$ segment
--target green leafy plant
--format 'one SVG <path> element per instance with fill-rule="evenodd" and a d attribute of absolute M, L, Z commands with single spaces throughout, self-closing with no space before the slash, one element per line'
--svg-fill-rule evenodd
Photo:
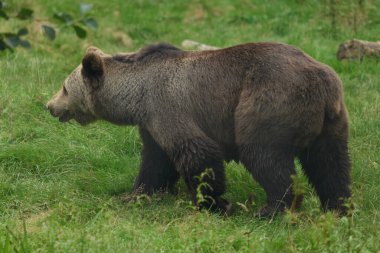
<path fill-rule="evenodd" d="M 93 6 L 91 4 L 81 3 L 79 7 L 80 15 L 77 17 L 72 14 L 64 12 L 58 12 L 54 13 L 52 20 L 42 20 L 34 16 L 34 11 L 29 8 L 21 8 L 15 15 L 9 14 L 7 6 L 4 1 L 0 1 L 0 19 L 8 20 L 15 19 L 22 21 L 27 25 L 27 22 L 36 22 L 41 23 L 41 29 L 44 35 L 51 41 L 56 40 L 57 29 L 65 30 L 67 28 L 73 29 L 78 38 L 83 39 L 87 37 L 87 29 L 96 30 L 98 25 L 95 19 L 89 15 Z M 25 26 L 13 32 L 5 31 L 0 31 L 0 51 L 7 50 L 14 51 L 16 47 L 31 48 L 31 43 L 26 38 L 29 32 L 28 28 Z"/>
<path fill-rule="evenodd" d="M 26 27 L 22 27 L 16 32 L 0 32 L 0 51 L 8 49 L 12 51 L 13 51 L 13 49 L 19 46 L 26 48 L 30 48 L 31 46 L 29 42 L 30 41 L 25 40 L 23 37 L 29 33 L 28 29 Z M 18 13 L 13 17 L 9 15 L 6 11 L 6 6 L 4 2 L 0 1 L 0 18 L 3 19 L 8 20 L 12 18 L 18 19 L 21 20 L 29 20 L 32 18 L 33 14 L 33 10 L 25 8 L 20 9 Z"/>
<path fill-rule="evenodd" d="M 198 205 L 200 205 L 203 203 L 205 203 L 211 201 L 214 205 L 215 203 L 215 201 L 211 196 L 203 194 L 203 190 L 204 191 L 208 189 L 212 191 L 213 189 L 211 185 L 206 182 L 207 178 L 214 180 L 215 180 L 215 174 L 212 168 L 206 168 L 199 176 L 195 176 L 195 179 L 197 179 L 199 183 L 198 184 L 196 191 L 196 200 Z"/>
<path fill-rule="evenodd" d="M 96 31 L 97 27 L 97 23 L 94 18 L 90 17 L 89 14 L 92 8 L 91 4 L 82 3 L 80 6 L 80 16 L 76 19 L 74 15 L 68 13 L 62 12 L 56 12 L 54 15 L 54 19 L 58 21 L 64 28 L 68 27 L 73 29 L 78 37 L 82 39 L 86 38 L 87 34 L 86 27 Z M 54 28 L 46 25 L 44 25 L 43 30 L 46 36 L 51 40 L 55 40 L 55 32 Z"/>

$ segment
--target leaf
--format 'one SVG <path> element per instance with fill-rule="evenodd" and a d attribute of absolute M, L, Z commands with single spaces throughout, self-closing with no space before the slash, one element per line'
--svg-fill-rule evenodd
<path fill-rule="evenodd" d="M 0 17 L 1 17 L 7 20 L 9 19 L 8 15 L 2 10 L 0 8 Z"/>
<path fill-rule="evenodd" d="M 91 10 L 93 6 L 92 4 L 82 3 L 80 5 L 80 13 L 83 15 L 87 13 Z"/>
<path fill-rule="evenodd" d="M 20 44 L 20 40 L 18 36 L 13 34 L 9 34 L 11 35 L 6 35 L 6 36 L 3 40 L 6 45 L 10 48 L 15 48 Z"/>
<path fill-rule="evenodd" d="M 81 27 L 77 25 L 73 25 L 73 27 L 75 30 L 76 34 L 79 38 L 83 39 L 85 38 L 87 34 L 86 30 L 85 30 Z"/>
<path fill-rule="evenodd" d="M 3 51 L 8 48 L 6 44 L 4 43 L 3 39 L 0 39 L 0 51 Z"/>
<path fill-rule="evenodd" d="M 56 13 L 52 16 L 56 19 L 68 25 L 71 25 L 73 23 L 73 19 L 71 15 L 67 13 L 59 12 L 60 13 Z"/>
<path fill-rule="evenodd" d="M 28 29 L 24 27 L 25 28 L 21 28 L 18 32 L 17 35 L 19 36 L 23 36 L 28 34 Z"/>
<path fill-rule="evenodd" d="M 42 25 L 42 30 L 44 34 L 49 40 L 53 41 L 56 37 L 56 33 L 54 28 L 50 26 L 44 25 Z"/>
<path fill-rule="evenodd" d="M 31 43 L 30 45 L 29 41 L 25 40 L 21 40 L 20 42 L 20 46 L 24 47 L 22 48 L 30 49 L 31 47 Z"/>
<path fill-rule="evenodd" d="M 22 8 L 19 12 L 16 17 L 22 20 L 30 19 L 32 16 L 34 11 L 31 9 L 26 8 Z"/>
<path fill-rule="evenodd" d="M 88 27 L 93 30 L 96 30 L 98 26 L 97 22 L 92 18 L 84 18 L 82 21 L 82 23 L 86 25 Z"/>

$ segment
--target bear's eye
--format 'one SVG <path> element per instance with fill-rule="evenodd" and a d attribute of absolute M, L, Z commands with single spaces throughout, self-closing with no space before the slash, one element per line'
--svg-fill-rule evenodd
<path fill-rule="evenodd" d="M 63 86 L 63 91 L 64 95 L 68 95 L 68 94 L 67 90 L 65 86 Z"/>

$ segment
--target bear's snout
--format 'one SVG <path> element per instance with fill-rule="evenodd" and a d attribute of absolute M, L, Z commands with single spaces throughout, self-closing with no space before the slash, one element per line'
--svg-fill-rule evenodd
<path fill-rule="evenodd" d="M 60 107 L 60 106 L 54 103 L 55 102 L 51 100 L 45 105 L 46 109 L 49 110 L 50 114 L 54 117 L 59 117 L 59 121 L 62 122 L 66 122 L 70 120 L 71 119 L 71 115 L 69 111 Z"/>
<path fill-rule="evenodd" d="M 50 100 L 45 106 L 46 109 L 49 110 L 50 114 L 54 117 L 60 116 L 59 115 L 58 113 L 55 109 L 54 111 L 54 106 L 53 108 L 52 104 Z"/>
<path fill-rule="evenodd" d="M 57 112 L 51 109 L 49 109 L 50 113 L 53 117 L 58 117 L 59 115 Z"/>

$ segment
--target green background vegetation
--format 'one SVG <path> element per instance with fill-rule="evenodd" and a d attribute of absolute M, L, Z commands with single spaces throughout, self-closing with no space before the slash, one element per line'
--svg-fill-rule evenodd
<path fill-rule="evenodd" d="M 380 252 L 380 100 L 379 61 L 367 58 L 362 61 L 338 62 L 335 55 L 339 44 L 346 39 L 356 38 L 380 42 L 380 0 L 359 1 L 275 0 L 271 1 L 195 0 L 191 1 L 171 0 L 166 1 L 148 0 L 127 1 L 123 0 L 92 0 L 93 8 L 92 14 L 99 24 L 98 30 L 89 33 L 85 40 L 79 40 L 72 30 L 60 30 L 55 41 L 51 42 L 42 36 L 37 22 L 29 25 L 32 50 L 17 49 L 15 53 L 5 52 L 0 53 L 0 252 L 249 252 Z M 105 122 L 99 122 L 84 128 L 75 123 L 61 124 L 44 110 L 44 104 L 59 89 L 65 78 L 80 62 L 87 46 L 94 45 L 109 53 L 132 51 L 152 42 L 164 41 L 178 45 L 186 38 L 221 47 L 252 41 L 277 41 L 292 44 L 302 49 L 318 60 L 332 66 L 342 78 L 345 91 L 345 99 L 350 115 L 351 132 L 350 147 L 353 164 L 353 203 L 356 209 L 349 217 L 337 218 L 331 213 L 321 213 L 316 195 L 301 174 L 297 180 L 307 193 L 302 208 L 297 214 L 287 214 L 271 220 L 259 220 L 253 215 L 265 201 L 265 193 L 240 164 L 226 163 L 228 183 L 226 197 L 234 203 L 237 210 L 231 217 L 223 218 L 218 215 L 193 210 L 183 183 L 178 184 L 178 195 L 161 194 L 148 198 L 142 198 L 133 203 L 124 203 L 120 198 L 131 190 L 138 169 L 141 144 L 135 128 L 115 126 Z M 30 6 L 39 17 L 50 17 L 55 10 L 77 13 L 79 3 L 74 0 L 12 0 L 7 2 L 9 9 Z M 20 21 L 6 22 L 0 19 L 0 30 L 17 29 Z M 331 12 L 331 5 L 336 1 L 335 12 Z M 359 8 L 356 2 L 363 2 L 363 7 Z M 253 193 L 253 202 L 247 201 Z"/>

